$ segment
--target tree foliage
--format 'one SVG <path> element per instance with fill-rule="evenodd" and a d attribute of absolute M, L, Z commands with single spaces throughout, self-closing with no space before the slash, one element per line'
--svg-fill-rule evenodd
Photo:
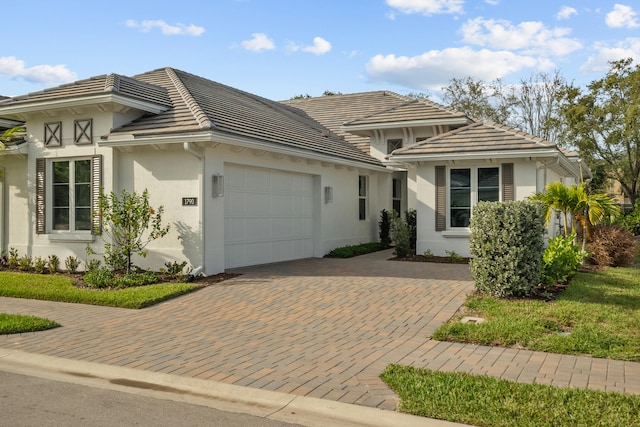
<path fill-rule="evenodd" d="M 612 62 L 605 77 L 590 83 L 585 92 L 571 85 L 563 93 L 563 106 L 561 110 L 561 117 L 564 127 L 563 138 L 565 142 L 575 145 L 584 159 L 590 164 L 605 163 L 607 177 L 620 183 L 623 192 L 633 204 L 640 195 L 640 65 L 633 66 L 632 58 Z"/>
<path fill-rule="evenodd" d="M 162 205 L 156 210 L 150 206 L 148 192 L 145 188 L 142 194 L 130 193 L 125 190 L 119 195 L 113 192 L 107 195 L 101 192 L 98 203 L 98 212 L 93 213 L 100 216 L 102 220 L 104 245 L 105 249 L 105 263 L 115 270 L 124 269 L 128 275 L 133 268 L 132 257 L 136 253 L 144 258 L 147 254 L 146 247 L 152 241 L 165 236 L 169 231 L 169 225 L 162 227 L 162 215 L 164 211 Z"/>

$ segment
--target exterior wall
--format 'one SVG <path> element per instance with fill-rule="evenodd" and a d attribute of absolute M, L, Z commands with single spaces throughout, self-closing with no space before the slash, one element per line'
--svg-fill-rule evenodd
<path fill-rule="evenodd" d="M 11 247 L 15 248 L 23 255 L 30 253 L 29 243 L 34 232 L 33 225 L 29 215 L 29 205 L 32 201 L 33 195 L 28 191 L 27 170 L 27 158 L 3 154 L 0 158 L 0 170 L 3 176 L 0 183 L 2 196 L 0 200 L 0 238 L 1 250 L 7 251 Z"/>
<path fill-rule="evenodd" d="M 446 256 L 446 251 L 453 251 L 462 256 L 469 257 L 469 230 L 464 228 L 435 232 L 435 194 L 436 190 L 435 183 L 435 167 L 443 163 L 422 162 L 417 168 L 417 212 L 418 224 L 416 253 L 421 254 L 427 250 L 438 256 Z M 514 200 L 523 200 L 544 188 L 545 183 L 562 179 L 557 173 L 542 167 L 543 163 L 519 159 L 506 159 L 498 161 L 481 163 L 477 162 L 455 161 L 455 168 L 498 166 L 502 163 L 514 163 Z M 550 224 L 549 236 L 556 232 L 555 224 Z M 453 164 L 446 164 L 447 168 L 454 166 Z M 447 216 L 447 228 L 449 219 Z"/>

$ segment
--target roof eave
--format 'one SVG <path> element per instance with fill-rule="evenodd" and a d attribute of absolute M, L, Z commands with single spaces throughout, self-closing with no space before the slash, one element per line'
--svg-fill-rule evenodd
<path fill-rule="evenodd" d="M 524 157 L 554 157 L 562 154 L 554 147 L 553 148 L 533 149 L 519 150 L 521 149 L 495 151 L 491 150 L 474 152 L 459 152 L 410 154 L 393 154 L 389 157 L 389 161 L 404 162 L 402 163 L 424 161 L 447 161 L 464 160 L 497 159 L 502 159 Z"/>
<path fill-rule="evenodd" d="M 345 124 L 341 126 L 342 130 L 347 132 L 360 131 L 369 131 L 377 129 L 393 129 L 411 127 L 441 126 L 444 125 L 463 125 L 473 123 L 466 117 L 456 117 L 458 118 L 440 119 L 417 120 L 407 121 L 381 122 L 376 122 L 361 124 Z"/>
<path fill-rule="evenodd" d="M 77 97 L 29 102 L 21 102 L 16 105 L 0 105 L 0 116 L 5 117 L 20 117 L 24 114 L 32 113 L 46 110 L 83 107 L 97 104 L 112 103 L 126 107 L 157 114 L 164 112 L 172 107 L 114 93 L 102 93 L 92 95 Z"/>
<path fill-rule="evenodd" d="M 349 159 L 339 156 L 325 155 L 314 151 L 285 146 L 281 144 L 235 136 L 213 131 L 201 131 L 203 132 L 180 133 L 160 135 L 156 134 L 151 135 L 134 135 L 130 134 L 108 135 L 102 138 L 98 145 L 113 147 L 125 147 L 182 143 L 186 142 L 215 143 L 220 143 L 232 146 L 268 151 L 274 153 L 324 162 L 328 162 L 345 166 L 371 170 L 389 172 L 383 164 L 375 164 L 373 158 L 371 163 Z"/>

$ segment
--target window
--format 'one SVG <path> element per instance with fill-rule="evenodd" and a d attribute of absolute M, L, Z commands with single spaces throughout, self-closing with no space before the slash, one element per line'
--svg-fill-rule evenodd
<path fill-rule="evenodd" d="M 47 165 L 45 159 L 36 159 L 36 233 L 41 234 L 49 232 L 99 232 L 99 218 L 94 218 L 92 212 L 96 207 L 101 184 L 102 160 L 101 155 L 88 158 L 51 160 Z"/>
<path fill-rule="evenodd" d="M 367 196 L 368 190 L 367 181 L 367 177 L 360 175 L 359 178 L 359 220 L 366 220 L 367 202 Z"/>
<path fill-rule="evenodd" d="M 450 218 L 450 227 L 468 227 L 470 222 L 471 212 L 473 205 L 480 201 L 500 201 L 499 168 L 497 167 L 481 168 L 450 169 L 450 208 L 449 212 Z M 475 177 L 471 174 L 475 171 Z"/>
<path fill-rule="evenodd" d="M 387 154 L 391 153 L 395 150 L 402 147 L 402 139 L 390 139 L 388 140 L 387 141 Z"/>
<path fill-rule="evenodd" d="M 395 177 L 392 181 L 392 207 L 395 212 L 399 215 L 401 214 L 402 206 L 402 180 Z"/>

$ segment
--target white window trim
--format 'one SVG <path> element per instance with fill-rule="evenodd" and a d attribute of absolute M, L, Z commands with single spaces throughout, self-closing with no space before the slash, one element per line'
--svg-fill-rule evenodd
<path fill-rule="evenodd" d="M 444 237 L 465 237 L 469 235 L 470 231 L 470 227 L 455 227 L 451 226 L 451 170 L 462 169 L 470 169 L 471 186 L 470 190 L 471 190 L 470 198 L 471 202 L 471 214 L 473 213 L 473 209 L 478 202 L 478 169 L 489 169 L 493 168 L 498 169 L 498 193 L 499 201 L 502 201 L 502 191 L 500 190 L 502 187 L 502 169 L 499 165 L 485 166 L 456 166 L 447 167 L 446 178 L 446 190 L 447 194 L 446 217 L 447 230 L 442 232 Z"/>
<path fill-rule="evenodd" d="M 55 230 L 53 227 L 54 214 L 53 216 L 53 162 L 73 162 L 85 160 L 91 161 L 91 157 L 83 156 L 79 157 L 59 158 L 47 159 L 46 166 L 46 186 L 45 190 L 46 198 L 46 232 L 50 241 L 94 241 L 94 237 L 92 234 L 91 229 L 87 230 Z M 75 207 L 75 202 L 70 195 L 70 210 L 73 211 L 72 206 Z M 70 222 L 76 215 L 70 212 Z"/>
<path fill-rule="evenodd" d="M 369 204 L 368 200 L 369 196 L 369 177 L 365 175 L 358 175 L 358 216 L 360 221 L 366 221 L 369 216 Z M 360 203 L 361 199 L 365 201 L 364 214 L 364 218 L 360 218 Z M 360 182 L 361 178 L 364 178 L 365 193 L 364 196 L 360 195 Z"/>

